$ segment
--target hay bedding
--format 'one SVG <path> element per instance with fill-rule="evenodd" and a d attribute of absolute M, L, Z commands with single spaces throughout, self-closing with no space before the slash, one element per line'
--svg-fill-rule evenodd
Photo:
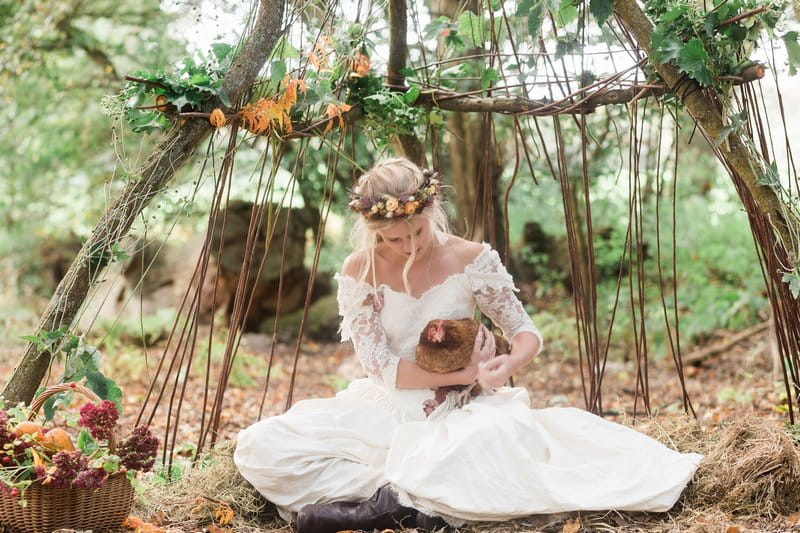
<path fill-rule="evenodd" d="M 800 457 L 795 440 L 777 423 L 753 417 L 744 418 L 707 433 L 689 417 L 672 416 L 651 418 L 639 423 L 623 422 L 681 452 L 695 451 L 706 455 L 693 480 L 674 509 L 668 513 L 580 513 L 540 516 L 501 523 L 473 523 L 459 530 L 465 533 L 499 533 L 525 531 L 575 533 L 579 531 L 604 531 L 649 532 L 662 531 L 739 533 L 745 531 L 800 531 Z M 202 531 L 203 524 L 212 524 L 219 509 L 229 508 L 233 513 L 232 520 L 223 526 L 239 533 L 293 530 L 276 515 L 275 509 L 239 476 L 232 461 L 233 442 L 226 442 L 204 456 L 201 468 L 195 468 L 180 480 L 168 486 L 149 485 L 133 512 L 142 517 L 153 517 L 164 526 L 168 525 L 180 531 Z"/>

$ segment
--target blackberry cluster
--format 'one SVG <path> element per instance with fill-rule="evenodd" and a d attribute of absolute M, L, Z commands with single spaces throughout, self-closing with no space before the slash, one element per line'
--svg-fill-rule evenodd
<path fill-rule="evenodd" d="M 137 426 L 132 432 L 130 436 L 123 440 L 117 450 L 117 454 L 120 456 L 122 465 L 129 470 L 135 470 L 145 472 L 149 471 L 154 465 L 159 444 L 159 440 L 150 431 L 147 426 Z"/>
<path fill-rule="evenodd" d="M 96 439 L 106 440 L 110 438 L 119 417 L 119 413 L 115 404 L 108 400 L 103 400 L 100 405 L 88 403 L 81 407 L 79 424 L 87 428 L 92 436 Z"/>
<path fill-rule="evenodd" d="M 103 486 L 107 478 L 106 474 L 102 469 L 90 468 L 79 472 L 72 483 L 72 487 L 76 488 L 95 489 Z"/>
<path fill-rule="evenodd" d="M 54 471 L 47 475 L 47 481 L 56 487 L 69 488 L 80 472 L 86 469 L 88 465 L 88 459 L 79 451 L 65 451 L 61 450 L 52 457 L 53 464 L 57 467 Z"/>

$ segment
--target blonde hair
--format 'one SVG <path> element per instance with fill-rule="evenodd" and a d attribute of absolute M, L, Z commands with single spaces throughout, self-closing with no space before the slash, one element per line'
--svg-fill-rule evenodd
<path fill-rule="evenodd" d="M 350 243 L 355 253 L 363 253 L 367 260 L 362 262 L 358 280 L 365 280 L 371 270 L 373 286 L 377 286 L 375 270 L 375 248 L 379 241 L 377 231 L 401 222 L 409 223 L 412 218 L 423 217 L 429 219 L 433 238 L 438 238 L 437 234 L 450 234 L 448 216 L 440 197 L 434 197 L 432 204 L 420 212 L 401 219 L 375 219 L 369 220 L 359 214 L 350 235 Z M 378 196 L 386 194 L 396 197 L 413 194 L 421 188 L 426 178 L 422 170 L 414 163 L 404 158 L 396 157 L 378 162 L 367 172 L 360 177 L 354 188 L 355 192 L 362 196 Z M 415 232 L 411 232 L 412 251 L 404 266 L 402 274 L 405 291 L 411 293 L 407 276 L 416 255 Z"/>

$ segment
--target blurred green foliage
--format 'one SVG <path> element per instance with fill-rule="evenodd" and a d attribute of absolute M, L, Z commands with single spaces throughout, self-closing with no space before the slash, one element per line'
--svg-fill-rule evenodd
<path fill-rule="evenodd" d="M 0 236 L 0 272 L 4 306 L 25 306 L 22 298 L 44 284 L 40 253 L 43 243 L 60 239 L 77 241 L 91 230 L 104 204 L 133 178 L 139 161 L 152 149 L 156 136 L 136 135 L 104 114 L 103 95 L 119 93 L 124 75 L 140 69 L 157 75 L 192 70 L 198 63 L 177 62 L 188 55 L 185 43 L 176 41 L 167 27 L 171 18 L 156 1 L 0 1 L 0 27 L 5 33 L 0 55 L 0 120 L 9 125 L 0 132 L 0 218 L 6 229 Z M 422 112 L 413 106 L 423 82 L 454 90 L 479 83 L 484 93 L 500 81 L 499 71 L 482 60 L 451 61 L 493 38 L 526 37 L 541 30 L 544 9 L 551 8 L 565 31 L 551 48 L 563 57 L 583 52 L 577 33 L 584 26 L 574 2 L 523 2 L 498 35 L 489 31 L 490 18 L 463 12 L 455 21 L 433 17 L 410 52 L 417 66 L 425 46 L 431 66 L 404 70 L 410 90 L 403 96 L 379 88 L 374 75 L 352 79 L 348 61 L 365 50 L 371 53 L 374 74 L 386 71 L 375 50 L 386 43 L 386 29 L 370 29 L 375 20 L 334 28 L 331 49 L 337 59 L 328 67 L 307 71 L 310 88 L 292 121 L 316 118 L 325 105 L 342 102 L 349 84 L 352 98 L 363 103 L 368 120 L 350 129 L 339 146 L 332 146 L 330 138 L 297 140 L 285 145 L 274 194 L 315 211 L 321 219 L 331 181 L 335 183 L 333 207 L 320 261 L 321 271 L 336 271 L 347 252 L 348 215 L 343 208 L 347 190 L 361 171 L 386 154 L 390 133 L 419 131 L 423 122 L 443 124 L 445 111 Z M 673 309 L 672 286 L 676 286 L 683 344 L 701 341 L 720 328 L 741 328 L 759 320 L 766 306 L 762 279 L 746 218 L 728 178 L 699 137 L 687 148 L 689 126 L 685 124 L 679 142 L 681 154 L 677 174 L 665 165 L 657 176 L 652 158 L 641 165 L 646 319 L 654 352 L 665 355 L 668 345 L 659 292 L 655 214 L 656 201 L 660 202 L 661 265 L 668 310 Z M 544 147 L 528 122 L 524 133 L 533 150 L 529 161 L 521 155 L 509 117 L 495 116 L 495 133 L 507 184 L 516 158 L 521 159 L 509 211 L 513 258 L 545 273 L 535 283 L 537 322 L 550 329 L 551 351 L 576 331 L 569 318 L 573 308 L 561 285 L 569 262 L 533 253 L 520 242 L 524 224 L 533 220 L 564 249 L 566 245 L 561 187 L 551 176 L 543 151 L 553 152 L 553 122 L 541 119 Z M 589 116 L 589 175 L 598 269 L 598 307 L 602 324 L 610 315 L 628 222 L 628 154 L 631 117 L 624 106 L 603 108 Z M 210 185 L 221 156 L 214 152 L 202 176 L 199 172 L 204 152 L 144 214 L 139 230 L 162 235 L 173 231 L 171 223 L 181 216 L 176 234 L 189 235 L 206 230 L 204 218 L 214 197 Z M 121 357 L 133 347 L 157 341 L 169 326 L 172 309 L 137 322 L 100 325 L 105 351 Z M 249 138 L 241 141 L 231 198 L 253 198 L 267 140 Z M 286 37 L 269 64 L 269 76 L 253 96 L 272 96 L 283 75 L 296 76 L 310 51 Z M 576 120 L 561 119 L 570 184 L 581 190 L 581 144 Z M 618 356 L 630 352 L 632 319 L 628 283 L 623 282 L 613 345 Z M 536 73 L 535 53 L 508 59 L 501 69 L 522 81 Z M 610 14 L 610 0 L 589 1 L 590 11 L 601 25 Z M 676 248 L 672 246 L 671 208 L 673 183 L 677 185 Z M 203 95 L 174 92 L 174 98 L 195 102 Z M 219 338 L 210 347 L 212 362 L 221 355 Z M 655 114 L 642 121 L 642 128 L 656 129 Z M 219 76 L 196 80 L 216 89 Z M 235 368 L 233 380 L 244 385 L 248 378 Z M 440 155 L 445 171 L 449 160 L 444 146 Z M 585 71 L 577 82 L 591 79 L 595 74 Z M 671 270 L 672 254 L 676 254 L 677 276 Z M 153 105 L 142 97 L 136 105 Z M 260 373 L 263 363 L 252 361 Z"/>

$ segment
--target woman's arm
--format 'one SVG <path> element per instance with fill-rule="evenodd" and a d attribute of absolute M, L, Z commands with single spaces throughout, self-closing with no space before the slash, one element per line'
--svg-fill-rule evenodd
<path fill-rule="evenodd" d="M 479 365 L 477 379 L 483 388 L 492 388 L 499 387 L 506 383 L 517 370 L 527 364 L 539 350 L 540 341 L 538 337 L 529 331 L 521 331 L 515 335 L 513 339 L 511 353 L 507 354 L 500 354 L 496 357 Z"/>
<path fill-rule="evenodd" d="M 459 370 L 447 373 L 437 373 L 426 371 L 413 362 L 408 360 L 401 359 L 398 364 L 397 371 L 396 388 L 401 389 L 415 389 L 434 388 L 453 385 L 465 385 L 473 383 L 476 379 L 477 373 L 477 368 L 472 366 Z"/>
<path fill-rule="evenodd" d="M 493 357 L 496 350 L 495 339 L 486 327 L 480 325 L 474 341 L 470 365 L 462 369 L 447 373 L 435 373 L 424 370 L 415 363 L 407 360 L 401 360 L 398 365 L 397 372 L 396 389 L 410 389 L 433 388 L 454 385 L 472 385 L 478 377 L 479 366 Z"/>

